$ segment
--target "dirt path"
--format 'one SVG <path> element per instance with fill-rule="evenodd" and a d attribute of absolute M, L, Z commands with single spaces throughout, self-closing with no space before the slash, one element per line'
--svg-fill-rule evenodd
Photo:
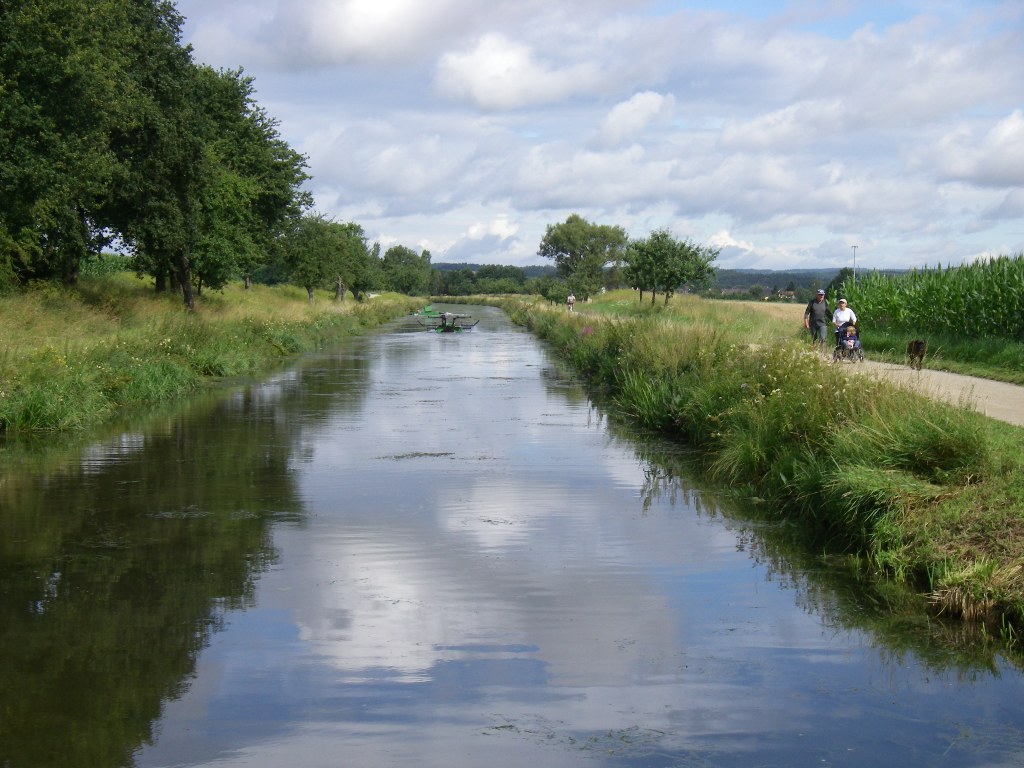
<path fill-rule="evenodd" d="M 906 365 L 869 361 L 862 363 L 839 363 L 852 369 L 856 368 L 862 373 L 879 377 L 898 383 L 933 398 L 954 403 L 963 403 L 992 418 L 1024 427 L 1024 387 L 1016 385 L 940 371 L 924 369 L 918 372 Z"/>

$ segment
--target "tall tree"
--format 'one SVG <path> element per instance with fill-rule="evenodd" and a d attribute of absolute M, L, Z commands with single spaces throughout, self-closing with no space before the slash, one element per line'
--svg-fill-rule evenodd
<path fill-rule="evenodd" d="M 159 0 L 129 0 L 123 3 L 127 26 L 134 36 L 130 50 L 133 87 L 126 96 L 131 102 L 130 114 L 113 129 L 112 146 L 123 163 L 122 177 L 110 196 L 106 217 L 135 250 L 137 271 L 155 276 L 158 291 L 170 284 L 180 289 L 186 308 L 195 308 L 192 287 L 193 256 L 201 227 L 200 190 L 210 171 L 202 139 L 194 129 L 201 107 L 195 99 L 200 90 L 190 51 L 180 43 L 183 19 L 170 3 Z"/>
<path fill-rule="evenodd" d="M 236 274 L 244 275 L 248 287 L 253 271 L 266 259 L 271 241 L 309 202 L 309 195 L 298 188 L 308 178 L 304 172 L 305 158 L 287 146 L 279 137 L 276 125 L 254 101 L 252 80 L 238 71 L 215 71 L 206 66 L 195 70 L 195 103 L 199 108 L 194 114 L 193 129 L 203 144 L 203 165 L 207 171 L 197 189 L 200 221 L 194 253 L 194 270 L 197 281 L 218 289 Z"/>
<path fill-rule="evenodd" d="M 419 255 L 406 246 L 396 245 L 386 251 L 381 264 L 383 284 L 386 289 L 411 296 L 425 295 L 429 292 L 430 278 L 430 251 L 424 251 Z"/>
<path fill-rule="evenodd" d="M 362 301 L 369 291 L 380 284 L 382 270 L 381 248 L 379 242 L 375 242 L 367 251 L 365 262 L 365 270 L 358 272 L 350 279 L 349 288 L 358 301 Z"/>
<path fill-rule="evenodd" d="M 103 228 L 96 213 L 117 171 L 117 160 L 109 147 L 109 127 L 122 119 L 130 75 L 125 54 L 131 37 L 123 22 L 123 0 L 6 0 L 0 3 L 0 263 L 0 273 L 21 280 L 58 278 L 69 284 L 76 280 L 81 261 L 99 250 L 105 242 Z"/>
<path fill-rule="evenodd" d="M 538 249 L 538 255 L 554 260 L 559 274 L 565 278 L 574 293 L 585 299 L 598 291 L 603 283 L 602 276 L 606 266 L 619 262 L 623 257 L 628 238 L 623 228 L 616 226 L 592 224 L 577 214 L 571 214 L 566 221 L 555 225 L 549 225 Z"/>
<path fill-rule="evenodd" d="M 627 253 L 627 266 L 626 273 L 631 285 L 641 291 L 641 301 L 643 289 L 650 290 L 653 304 L 657 290 L 664 293 L 666 304 L 678 288 L 687 284 L 695 286 L 706 283 L 714 274 L 712 263 L 718 256 L 718 250 L 696 244 L 687 239 L 678 241 L 668 230 L 660 229 L 653 232 L 645 239 L 632 242 Z"/>
<path fill-rule="evenodd" d="M 368 248 L 363 228 L 354 222 L 344 224 L 332 223 L 331 227 L 333 250 L 330 266 L 334 283 L 336 301 L 344 301 L 347 292 L 351 290 L 356 300 L 361 300 L 363 295 L 358 288 L 367 282 L 371 268 L 371 254 Z"/>
<path fill-rule="evenodd" d="M 624 274 L 628 285 L 639 291 L 639 301 L 643 302 L 644 291 L 650 291 L 653 304 L 655 291 L 658 282 L 656 248 L 652 247 L 648 239 L 631 242 L 626 252 Z"/>
<path fill-rule="evenodd" d="M 294 226 L 281 240 L 280 245 L 290 281 L 306 289 L 309 301 L 313 301 L 315 289 L 333 286 L 336 299 L 341 299 L 347 290 L 351 290 L 357 298 L 361 298 L 371 279 L 373 252 L 367 248 L 362 228 L 356 223 L 339 224 L 318 213 L 309 213 L 296 220 Z"/>
<path fill-rule="evenodd" d="M 290 282 L 306 289 L 309 303 L 314 302 L 314 290 L 325 285 L 331 273 L 332 253 L 330 233 L 330 221 L 320 214 L 307 214 L 296 220 L 292 229 L 284 236 L 282 244 L 283 257 L 286 264 Z"/>
<path fill-rule="evenodd" d="M 154 275 L 159 291 L 169 283 L 181 288 L 185 305 L 193 307 L 192 286 L 220 286 L 233 274 L 248 274 L 263 257 L 284 223 L 308 205 L 308 194 L 300 191 L 306 160 L 281 141 L 274 122 L 254 103 L 252 83 L 239 72 L 218 72 L 194 65 L 189 48 L 181 44 L 182 18 L 169 0 L 0 0 L 0 286 L 30 279 L 59 279 L 74 283 L 81 263 L 117 236 L 135 252 L 138 271 Z"/>

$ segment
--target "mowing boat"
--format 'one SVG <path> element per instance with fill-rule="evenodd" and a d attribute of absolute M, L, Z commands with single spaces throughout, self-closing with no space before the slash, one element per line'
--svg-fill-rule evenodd
<path fill-rule="evenodd" d="M 428 305 L 412 313 L 412 316 L 419 318 L 421 317 L 426 318 L 440 318 L 442 313 L 434 309 L 432 305 Z"/>
<path fill-rule="evenodd" d="M 431 328 L 438 333 L 459 333 L 472 330 L 479 321 L 479 319 L 471 323 L 465 321 L 472 315 L 445 312 L 428 315 L 422 315 L 422 317 L 427 317 L 437 322 L 428 324 L 420 320 L 420 325 Z"/>

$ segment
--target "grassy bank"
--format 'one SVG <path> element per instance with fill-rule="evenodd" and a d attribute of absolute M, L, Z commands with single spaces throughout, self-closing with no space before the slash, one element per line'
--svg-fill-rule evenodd
<path fill-rule="evenodd" d="M 361 304 L 351 300 L 335 303 L 326 291 L 309 305 L 304 289 L 258 286 L 248 291 L 232 285 L 223 292 L 204 294 L 193 314 L 184 312 L 178 295 L 157 295 L 147 283 L 125 273 L 83 280 L 75 290 L 43 285 L 27 292 L 0 298 L 0 433 L 34 433 L 81 429 L 102 423 L 120 410 L 176 400 L 186 396 L 214 379 L 259 373 L 288 355 L 321 347 L 329 341 L 360 332 L 423 304 L 403 297 L 379 297 Z"/>
<path fill-rule="evenodd" d="M 1024 430 L 991 421 L 969 409 L 944 405 L 868 377 L 852 377 L 844 367 L 824 364 L 801 340 L 790 313 L 784 316 L 680 295 L 667 308 L 638 306 L 634 293 L 608 294 L 572 315 L 541 302 L 506 301 L 502 303 L 514 318 L 548 341 L 594 385 L 603 388 L 633 421 L 700 448 L 704 472 L 711 481 L 798 523 L 824 549 L 849 553 L 879 573 L 908 582 L 927 594 L 936 612 L 990 622 L 1013 637 L 1024 625 Z"/>

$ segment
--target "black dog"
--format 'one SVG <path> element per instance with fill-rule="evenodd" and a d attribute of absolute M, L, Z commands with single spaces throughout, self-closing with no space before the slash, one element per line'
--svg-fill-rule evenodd
<path fill-rule="evenodd" d="M 907 346 L 907 354 L 910 367 L 921 370 L 923 359 L 927 350 L 927 342 L 924 340 L 916 339 L 909 342 Z"/>

